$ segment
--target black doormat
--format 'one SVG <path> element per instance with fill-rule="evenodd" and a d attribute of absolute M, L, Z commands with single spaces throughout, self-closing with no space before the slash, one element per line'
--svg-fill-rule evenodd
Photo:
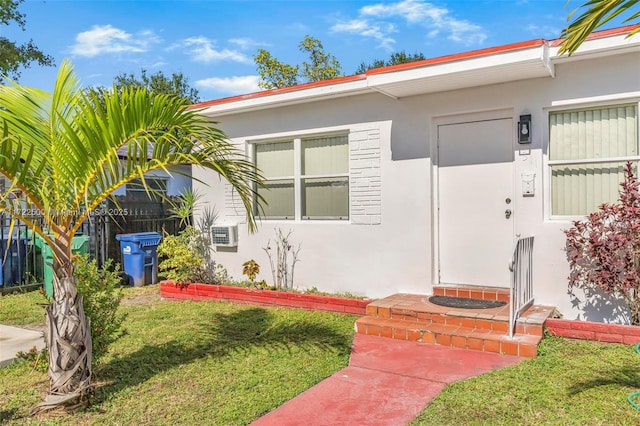
<path fill-rule="evenodd" d="M 454 297 L 450 296 L 431 296 L 428 301 L 437 305 L 455 308 L 472 309 L 484 309 L 501 307 L 507 304 L 503 301 L 488 300 Z"/>

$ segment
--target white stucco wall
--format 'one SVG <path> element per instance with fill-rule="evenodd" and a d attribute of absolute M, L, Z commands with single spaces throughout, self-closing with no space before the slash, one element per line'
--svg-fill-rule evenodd
<path fill-rule="evenodd" d="M 245 223 L 240 224 L 238 250 L 218 250 L 216 260 L 224 265 L 234 277 L 241 278 L 242 263 L 253 258 L 262 266 L 261 277 L 271 282 L 267 256 L 262 249 L 274 235 L 274 226 L 293 231 L 292 242 L 301 243 L 300 262 L 296 265 L 295 284 L 301 288 L 315 286 L 324 291 L 348 291 L 372 297 L 381 297 L 397 292 L 430 294 L 436 276 L 434 265 L 435 248 L 433 212 L 435 207 L 432 179 L 437 170 L 430 158 L 436 147 L 434 123 L 446 116 L 506 109 L 512 111 L 514 124 L 522 114 L 532 114 L 533 144 L 520 146 L 513 140 L 515 196 L 513 207 L 515 234 L 535 235 L 534 280 L 536 303 L 556 306 L 565 317 L 620 322 L 616 303 L 590 308 L 571 299 L 567 294 L 568 267 L 563 250 L 564 238 L 562 231 L 570 226 L 570 222 L 551 219 L 549 215 L 547 162 L 549 109 L 585 107 L 597 103 L 638 102 L 640 98 L 640 52 L 555 65 L 555 77 L 536 79 L 398 99 L 393 99 L 378 93 L 218 117 L 222 129 L 244 150 L 246 141 L 336 129 L 380 129 L 380 147 L 381 216 L 379 224 L 367 224 L 302 221 L 263 221 L 257 234 L 249 235 Z M 225 207 L 225 187 L 213 173 L 194 168 L 194 176 L 211 184 L 206 188 L 194 181 L 194 187 L 206 194 L 205 201 L 215 205 L 220 214 L 220 222 L 239 222 Z M 534 197 L 523 197 L 521 191 L 521 173 L 534 170 L 536 193 Z"/>
<path fill-rule="evenodd" d="M 281 119 L 287 114 L 296 114 L 279 128 L 272 127 L 274 114 L 266 111 L 252 116 L 249 123 L 227 117 L 221 127 L 237 141 L 244 141 L 245 137 L 261 138 L 289 133 L 298 135 L 310 132 L 324 131 L 348 127 L 351 135 L 363 132 L 378 133 L 380 150 L 379 175 L 381 199 L 380 208 L 359 216 L 352 213 L 350 221 L 261 221 L 258 234 L 250 235 L 244 222 L 239 226 L 239 242 L 237 250 L 219 249 L 215 259 L 224 265 L 235 278 L 242 279 L 242 262 L 255 259 L 262 267 L 261 277 L 272 282 L 268 258 L 263 249 L 275 236 L 274 227 L 279 227 L 284 231 L 293 230 L 291 241 L 301 245 L 300 260 L 295 269 L 295 285 L 300 288 L 317 287 L 325 291 L 347 291 L 372 297 L 381 297 L 397 292 L 423 293 L 430 274 L 429 255 L 427 244 L 430 238 L 430 204 L 428 192 L 417 194 L 414 185 L 401 186 L 401 182 L 421 181 L 426 189 L 430 185 L 428 158 L 417 158 L 400 162 L 391 161 L 390 140 L 393 133 L 391 120 L 363 122 L 362 108 L 373 99 L 383 100 L 374 95 L 335 106 L 323 113 L 324 119 L 320 126 L 312 126 L 314 111 L 305 112 L 295 108 L 277 114 Z M 219 222 L 239 223 L 245 220 L 225 209 L 225 185 L 210 172 L 194 168 L 194 176 L 212 184 L 206 189 L 194 181 L 194 187 L 207 195 L 202 202 L 210 202 L 220 213 Z M 350 189 L 352 194 L 359 189 L 352 185 Z M 369 120 L 376 117 L 370 114 Z"/>

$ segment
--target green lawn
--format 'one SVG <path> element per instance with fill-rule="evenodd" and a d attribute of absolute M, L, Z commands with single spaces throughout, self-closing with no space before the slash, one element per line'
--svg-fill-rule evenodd
<path fill-rule="evenodd" d="M 95 401 L 89 410 L 70 416 L 52 414 L 32 419 L 26 417 L 29 407 L 41 400 L 48 385 L 46 374 L 32 369 L 25 361 L 0 369 L 0 423 L 21 424 L 32 422 L 40 424 L 206 424 L 235 425 L 246 424 L 278 406 L 347 365 L 352 340 L 354 317 L 321 312 L 259 307 L 213 302 L 175 302 L 159 300 L 157 285 L 140 289 L 128 289 L 122 308 L 127 314 L 126 333 L 94 368 L 94 375 L 98 386 Z M 42 309 L 35 303 L 45 301 L 35 293 L 0 298 L 0 323 L 22 325 L 43 322 Z M 27 320 L 21 319 L 17 312 L 22 312 Z"/>
<path fill-rule="evenodd" d="M 2 296 L 0 296 L 0 324 L 20 326 L 27 325 L 40 325 L 44 324 L 44 310 L 43 305 L 47 303 L 45 296 L 36 291 L 31 292 Z"/>
<path fill-rule="evenodd" d="M 627 403 L 627 395 L 640 390 L 640 357 L 631 346 L 554 338 L 544 338 L 539 349 L 540 355 L 516 365 L 448 386 L 411 425 L 640 425 L 640 412 Z"/>
<path fill-rule="evenodd" d="M 226 425 L 247 424 L 347 365 L 355 317 L 288 309 L 276 309 L 212 302 L 172 302 L 159 300 L 157 285 L 139 289 L 127 289 L 122 308 L 128 315 L 125 336 L 112 346 L 112 351 L 95 366 L 94 372 L 98 386 L 95 401 L 89 410 L 72 416 L 56 414 L 30 419 L 26 415 L 30 406 L 41 400 L 48 385 L 47 376 L 24 362 L 0 369 L 0 423 L 17 424 L 180 424 Z M 627 395 L 640 390 L 640 357 L 631 346 L 547 338 L 540 345 L 541 355 L 516 365 L 448 386 L 412 424 L 425 425 L 640 425 L 640 412 L 628 404 Z M 42 297 L 36 293 L 0 297 L 0 323 L 35 326 L 43 324 Z"/>

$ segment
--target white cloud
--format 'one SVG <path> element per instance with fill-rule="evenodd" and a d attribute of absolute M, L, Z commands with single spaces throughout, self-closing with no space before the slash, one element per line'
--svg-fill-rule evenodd
<path fill-rule="evenodd" d="M 149 68 L 153 69 L 160 68 L 166 65 L 168 65 L 168 63 L 160 59 L 160 60 L 157 61 L 153 63 L 144 68 Z"/>
<path fill-rule="evenodd" d="M 372 38 L 379 41 L 379 45 L 384 48 L 390 48 L 396 40 L 391 37 L 392 32 L 397 32 L 397 27 L 390 21 L 399 20 L 410 25 L 420 25 L 425 27 L 427 37 L 433 37 L 444 35 L 450 40 L 468 45 L 482 43 L 487 36 L 482 27 L 469 21 L 454 18 L 448 9 L 436 6 L 423 0 L 405 0 L 395 3 L 381 3 L 360 7 L 358 19 L 336 23 L 331 29 L 336 32 L 345 32 Z"/>
<path fill-rule="evenodd" d="M 437 7 L 429 3 L 419 0 L 405 0 L 397 3 L 385 4 L 381 4 L 365 6 L 359 10 L 361 14 L 367 16 L 371 16 L 379 18 L 388 18 L 394 16 L 403 18 L 410 23 L 419 23 L 429 19 L 435 21 L 441 20 L 450 12 L 446 9 Z"/>
<path fill-rule="evenodd" d="M 247 50 L 262 46 L 268 46 L 269 44 L 265 42 L 261 42 L 250 38 L 239 38 L 229 39 L 228 42 L 237 46 L 242 50 Z"/>
<path fill-rule="evenodd" d="M 390 50 L 395 42 L 395 40 L 387 35 L 395 31 L 393 24 L 384 24 L 372 23 L 364 19 L 354 19 L 347 21 L 338 23 L 332 26 L 331 30 L 335 32 L 342 32 L 360 35 L 360 36 L 372 38 L 378 41 L 380 47 Z"/>
<path fill-rule="evenodd" d="M 309 26 L 299 22 L 293 22 L 286 26 L 286 30 L 289 32 L 295 32 L 306 33 L 310 31 L 310 30 Z"/>
<path fill-rule="evenodd" d="M 243 94 L 256 92 L 261 90 L 258 84 L 260 77 L 256 75 L 250 75 L 248 76 L 238 76 L 222 78 L 215 77 L 198 80 L 194 83 L 197 87 L 216 90 L 216 91 L 232 95 L 237 94 Z"/>
<path fill-rule="evenodd" d="M 199 36 L 201 37 L 193 37 L 183 40 L 182 46 L 187 49 L 186 52 L 194 61 L 201 62 L 231 61 L 250 64 L 254 62 L 248 56 L 238 51 L 225 48 L 220 50 L 216 49 L 214 41 L 211 40 L 205 37 Z"/>
<path fill-rule="evenodd" d="M 448 39 L 468 45 L 477 44 L 481 44 L 488 37 L 486 35 L 480 26 L 473 24 L 467 21 L 455 20 L 451 20 L 446 23 L 445 28 L 448 28 L 450 33 Z"/>
<path fill-rule="evenodd" d="M 121 29 L 108 25 L 101 26 L 95 25 L 89 30 L 77 34 L 75 44 L 71 46 L 71 53 L 78 56 L 93 57 L 101 54 L 122 53 L 138 53 L 145 52 L 149 50 L 150 45 L 158 43 L 162 40 L 153 31 L 147 30 L 134 34 L 129 33 Z"/>
<path fill-rule="evenodd" d="M 537 38 L 556 38 L 560 36 L 562 29 L 560 28 L 548 25 L 543 25 L 541 26 L 533 24 L 527 25 L 527 31 Z"/>

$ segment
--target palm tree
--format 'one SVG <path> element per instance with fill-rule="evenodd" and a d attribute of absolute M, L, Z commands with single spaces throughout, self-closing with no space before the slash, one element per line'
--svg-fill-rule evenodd
<path fill-rule="evenodd" d="M 560 45 L 559 54 L 567 53 L 570 55 L 575 52 L 591 33 L 614 18 L 628 11 L 640 1 L 640 0 L 589 0 L 581 6 L 570 13 L 567 20 L 570 21 L 575 13 L 579 10 L 584 8 L 588 8 L 564 29 L 561 34 L 562 41 Z M 630 22 L 636 19 L 640 18 L 640 10 L 635 12 L 629 17 L 625 19 L 625 23 Z M 640 27 L 632 31 L 628 36 L 629 37 L 640 31 Z"/>
<path fill-rule="evenodd" d="M 47 327 L 45 335 L 49 356 L 50 391 L 43 402 L 32 408 L 32 413 L 62 405 L 68 407 L 85 403 L 91 391 L 91 365 L 92 353 L 90 329 L 84 316 L 82 296 L 78 294 L 73 274 L 71 241 L 83 222 L 90 219 L 90 215 L 116 188 L 136 178 L 144 180 L 144 173 L 158 169 L 166 170 L 175 165 L 195 165 L 214 170 L 231 184 L 246 206 L 250 231 L 256 228 L 251 206 L 256 184 L 261 185 L 261 178 L 254 166 L 229 143 L 222 132 L 211 125 L 197 110 L 187 109 L 187 102 L 177 97 L 151 94 L 142 89 L 102 92 L 104 103 L 100 103 L 97 93 L 81 89 L 71 63 L 66 60 L 60 67 L 52 94 L 12 82 L 0 88 L 0 170 L 12 183 L 0 197 L 0 210 L 11 215 L 11 229 L 16 220 L 23 221 L 50 246 L 54 254 L 54 292 L 52 302 L 46 308 Z M 126 161 L 120 158 L 118 151 L 124 148 L 127 152 Z M 29 215 L 34 211 L 40 212 L 37 217 Z"/>

